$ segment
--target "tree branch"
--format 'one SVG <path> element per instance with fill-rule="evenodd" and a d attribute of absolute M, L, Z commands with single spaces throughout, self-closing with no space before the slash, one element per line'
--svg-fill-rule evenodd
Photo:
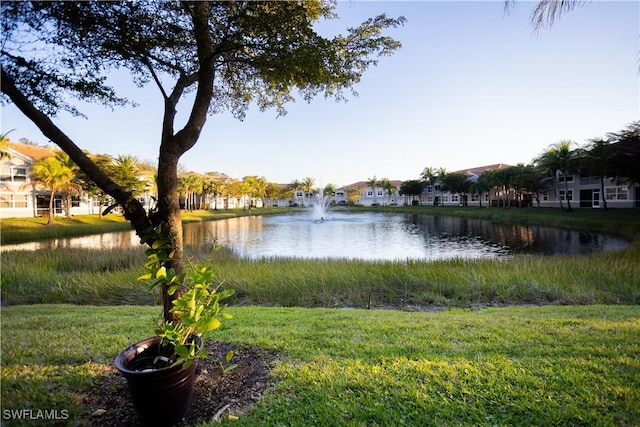
<path fill-rule="evenodd" d="M 131 222 L 139 236 L 152 225 L 141 203 L 117 184 L 107 175 L 61 130 L 43 113 L 39 110 L 18 90 L 10 76 L 2 69 L 1 76 L 1 89 L 28 118 L 39 128 L 42 133 L 67 153 L 80 169 L 104 191 L 113 197 L 123 207 L 125 218 Z"/>

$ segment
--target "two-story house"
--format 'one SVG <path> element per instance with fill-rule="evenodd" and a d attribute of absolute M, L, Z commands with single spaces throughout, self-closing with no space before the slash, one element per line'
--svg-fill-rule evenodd
<path fill-rule="evenodd" d="M 5 156 L 0 161 L 0 218 L 17 217 L 30 217 L 37 216 L 40 212 L 48 209 L 49 199 L 50 194 L 40 190 L 32 183 L 29 175 L 32 163 L 49 156 L 53 153 L 50 148 L 20 144 L 8 143 Z"/>
<path fill-rule="evenodd" d="M 377 205 L 398 205 L 404 203 L 404 198 L 398 194 L 402 181 L 400 180 L 391 180 L 390 183 L 395 190 L 390 191 L 378 184 L 373 189 L 368 181 L 361 181 L 336 189 L 334 199 L 336 204 L 354 203 L 358 205 L 368 206 Z M 350 200 L 350 193 L 355 194 Z"/>

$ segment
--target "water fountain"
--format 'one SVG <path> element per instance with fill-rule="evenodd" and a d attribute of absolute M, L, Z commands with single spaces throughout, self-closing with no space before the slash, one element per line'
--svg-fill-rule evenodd
<path fill-rule="evenodd" d="M 315 195 L 311 208 L 312 206 L 311 216 L 313 220 L 318 221 L 324 221 L 326 218 L 328 213 L 331 209 L 331 198 L 326 195 L 319 193 Z"/>
<path fill-rule="evenodd" d="M 346 208 L 342 206 L 333 206 L 331 202 L 332 202 L 332 197 L 319 193 L 316 193 L 311 206 L 311 218 L 315 221 L 321 222 L 328 219 L 328 214 L 333 211 L 339 209 L 346 210 Z"/>

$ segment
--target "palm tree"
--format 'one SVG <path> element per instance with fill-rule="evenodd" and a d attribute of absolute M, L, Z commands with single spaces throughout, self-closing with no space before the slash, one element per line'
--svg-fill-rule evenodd
<path fill-rule="evenodd" d="M 140 162 L 134 156 L 126 155 L 118 155 L 114 161 L 114 178 L 120 185 L 135 196 L 139 196 L 143 192 L 145 184 L 144 182 L 140 180 Z"/>
<path fill-rule="evenodd" d="M 315 181 L 314 179 L 310 177 L 305 177 L 301 183 L 303 190 L 303 205 L 307 206 L 306 205 L 306 203 L 305 199 L 307 194 L 310 195 L 312 194 L 314 185 L 315 185 Z"/>
<path fill-rule="evenodd" d="M 203 184 L 200 175 L 194 172 L 189 173 L 179 177 L 178 185 L 179 191 L 181 196 L 184 196 L 185 202 L 184 208 L 187 210 L 193 210 L 194 208 L 196 195 L 200 194 L 202 192 Z"/>
<path fill-rule="evenodd" d="M 491 203 L 490 196 L 490 192 L 493 187 L 491 184 L 490 179 L 491 175 L 488 169 L 481 174 L 476 181 L 472 183 L 469 190 L 478 195 L 479 207 L 482 208 L 482 197 L 483 193 L 488 192 L 489 194 L 489 199 L 488 208 Z"/>
<path fill-rule="evenodd" d="M 44 186 L 51 192 L 49 204 L 48 220 L 47 224 L 52 224 L 54 215 L 54 198 L 56 193 L 60 191 L 67 191 L 73 186 L 77 186 L 72 181 L 74 175 L 72 170 L 63 164 L 55 156 L 51 156 L 37 161 L 32 164 L 31 169 L 30 176 L 33 184 L 39 184 Z"/>
<path fill-rule="evenodd" d="M 80 195 L 82 192 L 82 187 L 78 184 L 74 182 L 69 183 L 71 184 L 60 190 L 65 193 L 65 202 L 66 218 L 70 220 L 71 214 L 71 209 L 72 205 L 71 196 L 74 195 Z M 71 159 L 67 153 L 61 150 L 56 150 L 55 155 L 54 155 L 60 162 L 63 166 L 67 167 L 72 171 L 73 175 L 72 181 L 79 170 L 78 166 Z"/>
<path fill-rule="evenodd" d="M 217 204 L 218 197 L 224 193 L 224 183 L 218 179 L 211 177 L 211 179 L 208 183 L 208 188 L 209 192 L 213 195 L 213 209 L 216 210 L 218 209 Z"/>
<path fill-rule="evenodd" d="M 436 182 L 437 172 L 433 167 L 429 166 L 431 167 L 425 167 L 420 176 L 426 185 L 432 185 Z"/>
<path fill-rule="evenodd" d="M 397 192 L 397 189 L 388 178 L 383 178 L 380 180 L 380 184 L 388 198 L 388 204 L 390 204 L 390 202 L 391 196 Z"/>
<path fill-rule="evenodd" d="M 434 184 L 437 182 L 442 182 L 448 173 L 445 167 L 439 167 L 435 172 L 434 180 Z M 440 185 L 434 185 L 434 193 L 434 198 L 438 199 L 438 197 L 436 197 L 437 191 L 436 193 L 436 188 L 440 188 Z M 440 190 L 440 194 L 439 199 L 442 204 L 442 190 Z"/>
<path fill-rule="evenodd" d="M 569 195 L 567 179 L 567 175 L 574 171 L 574 153 L 571 148 L 575 143 L 569 140 L 562 140 L 557 143 L 553 144 L 540 156 L 536 160 L 536 164 L 552 178 L 557 191 L 559 193 L 559 176 L 563 177 L 565 188 L 565 197 L 567 201 L 567 211 L 572 211 Z M 558 196 L 560 203 L 560 208 L 563 209 L 562 198 L 559 194 Z"/>
<path fill-rule="evenodd" d="M 536 33 L 540 31 L 545 25 L 552 26 L 556 19 L 558 19 L 565 13 L 571 12 L 573 10 L 577 7 L 581 6 L 587 1 L 583 0 L 541 0 L 536 5 L 531 15 L 530 21 Z M 516 0 L 505 0 L 505 12 L 512 7 Z"/>
<path fill-rule="evenodd" d="M 374 200 L 373 199 L 373 204 L 376 204 L 376 188 L 379 183 L 376 176 L 375 175 L 371 178 L 368 178 L 367 181 L 369 188 L 371 188 L 373 194 Z"/>
<path fill-rule="evenodd" d="M 252 176 L 248 176 L 242 179 L 245 186 L 246 191 L 250 198 L 249 203 L 250 210 L 254 204 L 254 199 L 258 198 L 262 200 L 264 199 L 266 188 L 266 179 L 263 177 Z"/>
<path fill-rule="evenodd" d="M 8 151 L 8 146 L 9 140 L 7 136 L 8 134 L 14 130 L 15 129 L 13 129 L 3 134 L 0 134 L 0 160 L 5 158 L 10 160 L 11 156 L 11 155 Z"/>

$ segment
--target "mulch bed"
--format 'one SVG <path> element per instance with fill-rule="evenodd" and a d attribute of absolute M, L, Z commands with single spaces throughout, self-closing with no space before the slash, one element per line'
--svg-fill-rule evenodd
<path fill-rule="evenodd" d="M 196 373 L 194 403 L 180 426 L 186 426 L 225 418 L 230 415 L 241 417 L 249 413 L 273 383 L 270 373 L 270 364 L 281 356 L 276 352 L 255 348 L 236 348 L 229 343 L 212 342 L 205 346 L 208 352 L 207 358 L 200 360 Z M 100 378 L 84 399 L 82 405 L 85 409 L 86 422 L 80 422 L 89 426 L 138 426 L 138 421 L 133 406 L 130 401 L 126 381 L 113 367 L 109 372 Z M 234 354 L 231 363 L 238 366 L 224 374 L 220 363 L 231 349 Z"/>

